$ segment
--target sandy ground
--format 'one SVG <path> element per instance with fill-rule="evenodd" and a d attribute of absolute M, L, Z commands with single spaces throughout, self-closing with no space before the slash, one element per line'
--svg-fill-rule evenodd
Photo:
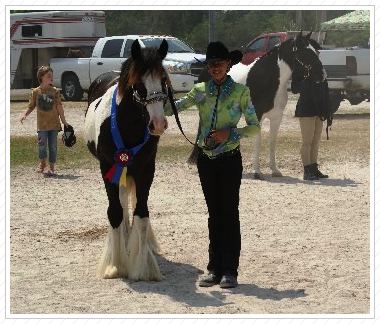
<path fill-rule="evenodd" d="M 152 225 L 164 252 L 157 260 L 165 278 L 164 282 L 131 282 L 125 279 L 99 280 L 94 274 L 104 244 L 107 222 L 107 197 L 98 169 L 64 169 L 53 179 L 33 172 L 32 168 L 12 168 L 10 174 L 11 183 L 10 260 L 10 310 L 12 314 L 34 313 L 49 314 L 81 313 L 96 314 L 347 314 L 368 314 L 370 310 L 370 189 L 369 138 L 361 139 L 365 153 L 323 164 L 323 169 L 331 178 L 314 183 L 303 182 L 299 165 L 283 162 L 281 167 L 284 177 L 258 181 L 252 179 L 252 157 L 243 151 L 244 171 L 241 189 L 240 216 L 241 220 L 242 244 L 239 274 L 239 285 L 236 289 L 224 290 L 218 287 L 200 288 L 195 284 L 207 266 L 207 211 L 195 166 L 177 163 L 158 163 L 149 201 Z M 33 114 L 22 128 L 18 121 L 20 111 L 25 108 L 25 103 L 13 103 L 11 107 L 11 136 L 35 134 L 35 122 Z M 363 113 L 356 118 L 341 118 L 335 121 L 335 132 L 348 130 L 356 123 L 369 130 L 369 103 L 359 106 Z M 80 136 L 83 127 L 83 111 L 86 103 L 65 103 L 66 115 Z M 295 101 L 290 101 L 285 113 L 279 139 L 287 133 L 299 131 L 298 121 L 292 117 Z M 197 127 L 196 111 L 189 111 L 180 115 L 186 133 L 195 134 Z M 167 133 L 180 135 L 173 118 Z M 350 112 L 350 106 L 346 104 L 338 112 Z M 343 157 L 350 153 L 337 150 L 335 154 Z M 268 131 L 268 124 L 264 123 L 264 132 Z"/>

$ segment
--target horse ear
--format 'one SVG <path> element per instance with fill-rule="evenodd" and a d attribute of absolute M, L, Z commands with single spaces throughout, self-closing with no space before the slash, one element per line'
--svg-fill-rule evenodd
<path fill-rule="evenodd" d="M 301 37 L 302 39 L 302 29 L 296 37 L 296 40 L 300 39 Z"/>
<path fill-rule="evenodd" d="M 138 40 L 137 39 L 132 43 L 131 50 L 131 55 L 133 60 L 137 60 L 141 55 L 141 47 Z"/>
<path fill-rule="evenodd" d="M 158 52 L 162 59 L 164 59 L 166 57 L 168 50 L 168 44 L 166 40 L 164 38 L 158 50 Z"/>
<path fill-rule="evenodd" d="M 310 40 L 311 34 L 312 36 L 312 31 L 311 31 L 304 37 L 308 40 Z"/>

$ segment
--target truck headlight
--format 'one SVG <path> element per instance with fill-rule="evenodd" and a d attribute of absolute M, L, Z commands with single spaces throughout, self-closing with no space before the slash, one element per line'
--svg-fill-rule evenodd
<path fill-rule="evenodd" d="M 189 64 L 182 62 L 177 62 L 173 61 L 169 63 L 169 73 L 174 74 L 190 74 L 190 64 Z"/>

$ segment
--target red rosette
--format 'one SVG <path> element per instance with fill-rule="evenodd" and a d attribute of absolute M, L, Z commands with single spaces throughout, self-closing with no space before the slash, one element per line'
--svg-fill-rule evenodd
<path fill-rule="evenodd" d="M 132 155 L 126 150 L 121 150 L 117 152 L 116 151 L 115 158 L 115 162 L 119 165 L 126 166 L 130 164 L 132 160 Z"/>

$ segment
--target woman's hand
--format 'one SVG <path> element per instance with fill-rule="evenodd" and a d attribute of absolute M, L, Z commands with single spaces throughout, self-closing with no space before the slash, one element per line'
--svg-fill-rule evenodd
<path fill-rule="evenodd" d="M 230 129 L 221 129 L 223 130 L 218 130 L 213 132 L 212 137 L 213 138 L 214 138 L 217 143 L 223 143 L 227 141 L 230 136 Z"/>
<path fill-rule="evenodd" d="M 27 120 L 26 119 L 26 116 L 24 115 L 22 115 L 20 119 L 20 121 L 23 125 L 23 121 Z"/>

